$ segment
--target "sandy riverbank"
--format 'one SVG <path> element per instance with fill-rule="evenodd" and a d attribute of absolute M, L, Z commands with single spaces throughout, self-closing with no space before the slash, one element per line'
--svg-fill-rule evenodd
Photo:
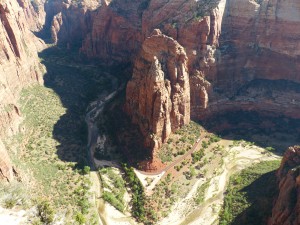
<path fill-rule="evenodd" d="M 268 153 L 263 149 L 256 146 L 247 146 L 245 147 L 239 146 L 231 148 L 228 147 L 224 150 L 229 153 L 223 158 L 224 160 L 222 167 L 218 168 L 217 176 L 202 178 L 195 183 L 193 187 L 185 198 L 180 200 L 173 206 L 169 215 L 158 223 L 160 225 L 201 225 L 207 225 L 218 224 L 218 216 L 223 204 L 224 197 L 224 193 L 226 189 L 226 185 L 231 175 L 241 170 L 261 161 L 280 159 L 278 156 Z M 193 207 L 194 197 L 198 187 L 205 183 L 210 179 L 209 186 L 205 193 L 204 202 L 198 207 Z"/>

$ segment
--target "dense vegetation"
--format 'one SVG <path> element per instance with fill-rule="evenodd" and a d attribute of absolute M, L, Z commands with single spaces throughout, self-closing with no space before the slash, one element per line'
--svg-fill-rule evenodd
<path fill-rule="evenodd" d="M 254 165 L 249 168 L 245 169 L 240 173 L 231 177 L 229 183 L 224 201 L 224 205 L 220 217 L 220 225 L 227 225 L 232 224 L 236 225 L 240 224 L 247 225 L 262 225 L 266 224 L 266 220 L 271 212 L 273 199 L 276 195 L 277 191 L 277 187 L 275 171 L 279 166 L 280 162 L 278 161 L 265 161 Z"/>
<path fill-rule="evenodd" d="M 132 214 L 138 221 L 142 222 L 146 220 L 146 212 L 145 207 L 146 199 L 143 186 L 137 176 L 136 176 L 132 167 L 129 167 L 125 164 L 123 164 L 123 168 L 125 172 L 126 180 L 131 190 L 132 198 L 131 202 L 132 206 L 132 211 L 131 209 Z"/>

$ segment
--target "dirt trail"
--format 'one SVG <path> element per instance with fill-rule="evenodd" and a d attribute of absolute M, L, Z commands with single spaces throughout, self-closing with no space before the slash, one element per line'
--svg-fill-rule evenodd
<path fill-rule="evenodd" d="M 202 142 L 207 139 L 204 137 L 209 133 L 202 133 L 197 139 L 202 141 L 197 141 L 192 148 L 183 155 L 168 165 L 164 168 L 158 171 L 154 172 L 147 172 L 134 169 L 134 171 L 138 178 L 139 178 L 145 189 L 145 194 L 149 196 L 150 195 L 152 194 L 152 190 L 154 189 L 156 184 L 170 171 L 173 167 L 181 163 L 197 149 L 200 149 Z M 151 179 L 152 181 L 149 185 L 147 182 L 147 179 Z"/>

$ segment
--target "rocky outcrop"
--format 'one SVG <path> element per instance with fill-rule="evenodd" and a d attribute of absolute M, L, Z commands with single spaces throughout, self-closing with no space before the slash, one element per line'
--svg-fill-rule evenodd
<path fill-rule="evenodd" d="M 44 8 L 45 0 L 17 0 L 18 3 L 21 8 L 22 8 L 24 17 L 25 17 L 26 22 L 30 30 L 33 31 L 37 32 L 37 31 L 41 30 L 45 22 L 46 12 L 45 14 Z"/>
<path fill-rule="evenodd" d="M 99 58 L 103 61 L 108 62 L 112 60 L 119 62 L 131 62 L 141 45 L 143 40 L 141 33 L 141 14 L 143 10 L 142 6 L 147 0 L 140 1 L 140 0 L 125 1 L 119 0 L 115 0 L 113 1 L 102 1 L 102 4 L 94 18 L 91 32 L 86 36 L 81 49 L 82 52 L 89 57 L 94 57 Z"/>
<path fill-rule="evenodd" d="M 283 91 L 276 83 L 276 88 L 271 90 L 271 94 L 266 91 L 269 85 L 273 87 L 273 81 L 285 80 L 294 82 L 296 86 L 300 82 L 298 74 L 300 69 L 299 58 L 300 19 L 298 14 L 300 3 L 295 0 L 282 1 L 276 0 L 263 0 L 259 1 L 251 0 L 224 0 L 202 1 L 187 0 L 168 1 L 152 0 L 126 2 L 118 0 L 112 1 L 103 1 L 94 18 L 91 33 L 86 36 L 82 46 L 81 51 L 89 57 L 95 57 L 108 62 L 112 60 L 131 62 L 138 56 L 143 42 L 155 29 L 159 28 L 163 34 L 174 39 L 184 48 L 188 59 L 187 66 L 189 73 L 190 86 L 191 118 L 198 120 L 220 112 L 235 110 L 245 110 L 262 111 L 266 113 L 282 114 L 293 118 L 300 117 L 299 111 L 300 107 L 299 94 L 297 88 Z M 256 87 L 250 86 L 257 83 L 261 83 Z"/>
<path fill-rule="evenodd" d="M 134 65 L 134 70 L 132 78 L 127 84 L 126 95 L 126 108 L 127 112 L 131 117 L 133 123 L 138 124 L 141 132 L 145 138 L 144 146 L 152 150 L 153 154 L 151 159 L 155 159 L 158 150 L 167 139 L 170 134 L 182 126 L 189 123 L 190 119 L 190 109 L 189 76 L 187 66 L 187 57 L 183 47 L 176 41 L 172 38 L 162 34 L 160 30 L 154 30 L 151 36 L 146 39 L 142 46 L 142 49 Z"/>
<path fill-rule="evenodd" d="M 14 176 L 12 164 L 7 152 L 4 145 L 0 139 L 0 142 L 0 176 L 0 180 L 4 180 L 9 181 L 13 180 Z"/>
<path fill-rule="evenodd" d="M 41 48 L 43 46 L 43 42 L 36 38 L 29 30 L 25 16 L 17 1 L 12 0 L 0 3 L 0 56 L 0 136 L 3 141 L 7 136 L 18 132 L 18 126 L 21 120 L 21 116 L 17 101 L 18 99 L 19 91 L 25 86 L 35 82 L 42 83 L 41 75 L 43 68 L 39 62 L 37 54 L 37 48 Z M 0 168 L 1 176 L 9 180 L 12 178 L 12 167 L 4 146 L 1 141 Z"/>
<path fill-rule="evenodd" d="M 296 225 L 300 224 L 300 146 L 295 146 L 288 148 L 282 160 L 280 168 L 277 172 L 277 176 L 279 180 L 279 194 L 276 200 L 272 211 L 272 215 L 268 222 L 268 225 Z"/>

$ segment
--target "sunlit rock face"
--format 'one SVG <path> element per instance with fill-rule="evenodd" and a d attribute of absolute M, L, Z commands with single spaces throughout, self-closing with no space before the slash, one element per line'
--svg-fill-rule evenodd
<path fill-rule="evenodd" d="M 28 4 L 28 2 L 24 1 L 7 0 L 0 3 L 0 41 L 0 98 L 0 137 L 3 141 L 8 136 L 18 132 L 18 126 L 21 120 L 21 114 L 17 103 L 19 92 L 22 88 L 32 83 L 42 83 L 41 75 L 44 69 L 40 63 L 37 54 L 37 50 L 44 48 L 44 43 L 31 33 L 29 23 L 33 27 L 35 26 L 30 13 L 32 8 Z M 13 177 L 13 173 L 12 166 L 4 145 L 2 141 L 0 143 L 0 177 L 10 181 Z"/>
<path fill-rule="evenodd" d="M 65 47 L 78 50 L 85 57 L 98 60 L 102 63 L 120 62 L 133 64 L 133 76 L 127 87 L 126 108 L 134 123 L 138 123 L 145 140 L 145 146 L 153 148 L 153 157 L 169 134 L 192 119 L 203 119 L 219 112 L 238 110 L 250 110 L 299 118 L 300 102 L 299 54 L 300 50 L 300 18 L 299 14 L 300 4 L 298 0 L 216 0 L 212 1 L 180 0 L 172 1 L 150 0 L 135 0 L 131 1 L 117 0 L 101 0 L 66 1 L 58 0 L 48 1 L 8 0 L 1 3 L 1 18 L 2 52 L 0 57 L 3 73 L 1 77 L 3 106 L 8 105 L 0 116 L 0 125 L 4 133 L 12 133 L 16 132 L 20 114 L 16 100 L 17 94 L 21 87 L 34 81 L 41 81 L 39 76 L 41 68 L 36 56 L 37 49 L 42 49 L 45 45 L 31 34 L 28 30 L 47 33 L 52 42 Z M 153 93 L 159 89 L 161 97 L 149 97 L 147 93 Z M 154 102 L 145 104 L 143 99 L 140 95 L 148 99 L 161 99 Z M 171 44 L 181 47 L 179 53 L 173 53 Z M 138 90 L 137 85 L 148 83 L 145 89 Z M 148 112 L 157 112 L 150 117 Z M 150 85 L 146 79 L 152 80 Z"/>
<path fill-rule="evenodd" d="M 289 147 L 287 151 L 286 151 L 282 160 L 281 165 L 277 172 L 277 176 L 279 181 L 279 194 L 276 200 L 272 211 L 272 215 L 268 222 L 268 225 L 296 225 L 300 223 L 300 172 L 299 168 L 300 164 L 300 146 L 292 146 L 294 147 Z"/>
<path fill-rule="evenodd" d="M 189 76 L 187 68 L 187 56 L 182 46 L 172 38 L 162 34 L 160 30 L 154 30 L 151 36 L 144 41 L 142 49 L 135 62 L 132 79 L 128 82 L 126 92 L 126 109 L 128 114 L 131 115 L 132 122 L 138 124 L 142 133 L 145 138 L 145 147 L 150 148 L 153 154 L 154 159 L 157 151 L 166 140 L 170 134 L 182 126 L 189 123 L 190 119 L 190 103 L 189 80 Z"/>

